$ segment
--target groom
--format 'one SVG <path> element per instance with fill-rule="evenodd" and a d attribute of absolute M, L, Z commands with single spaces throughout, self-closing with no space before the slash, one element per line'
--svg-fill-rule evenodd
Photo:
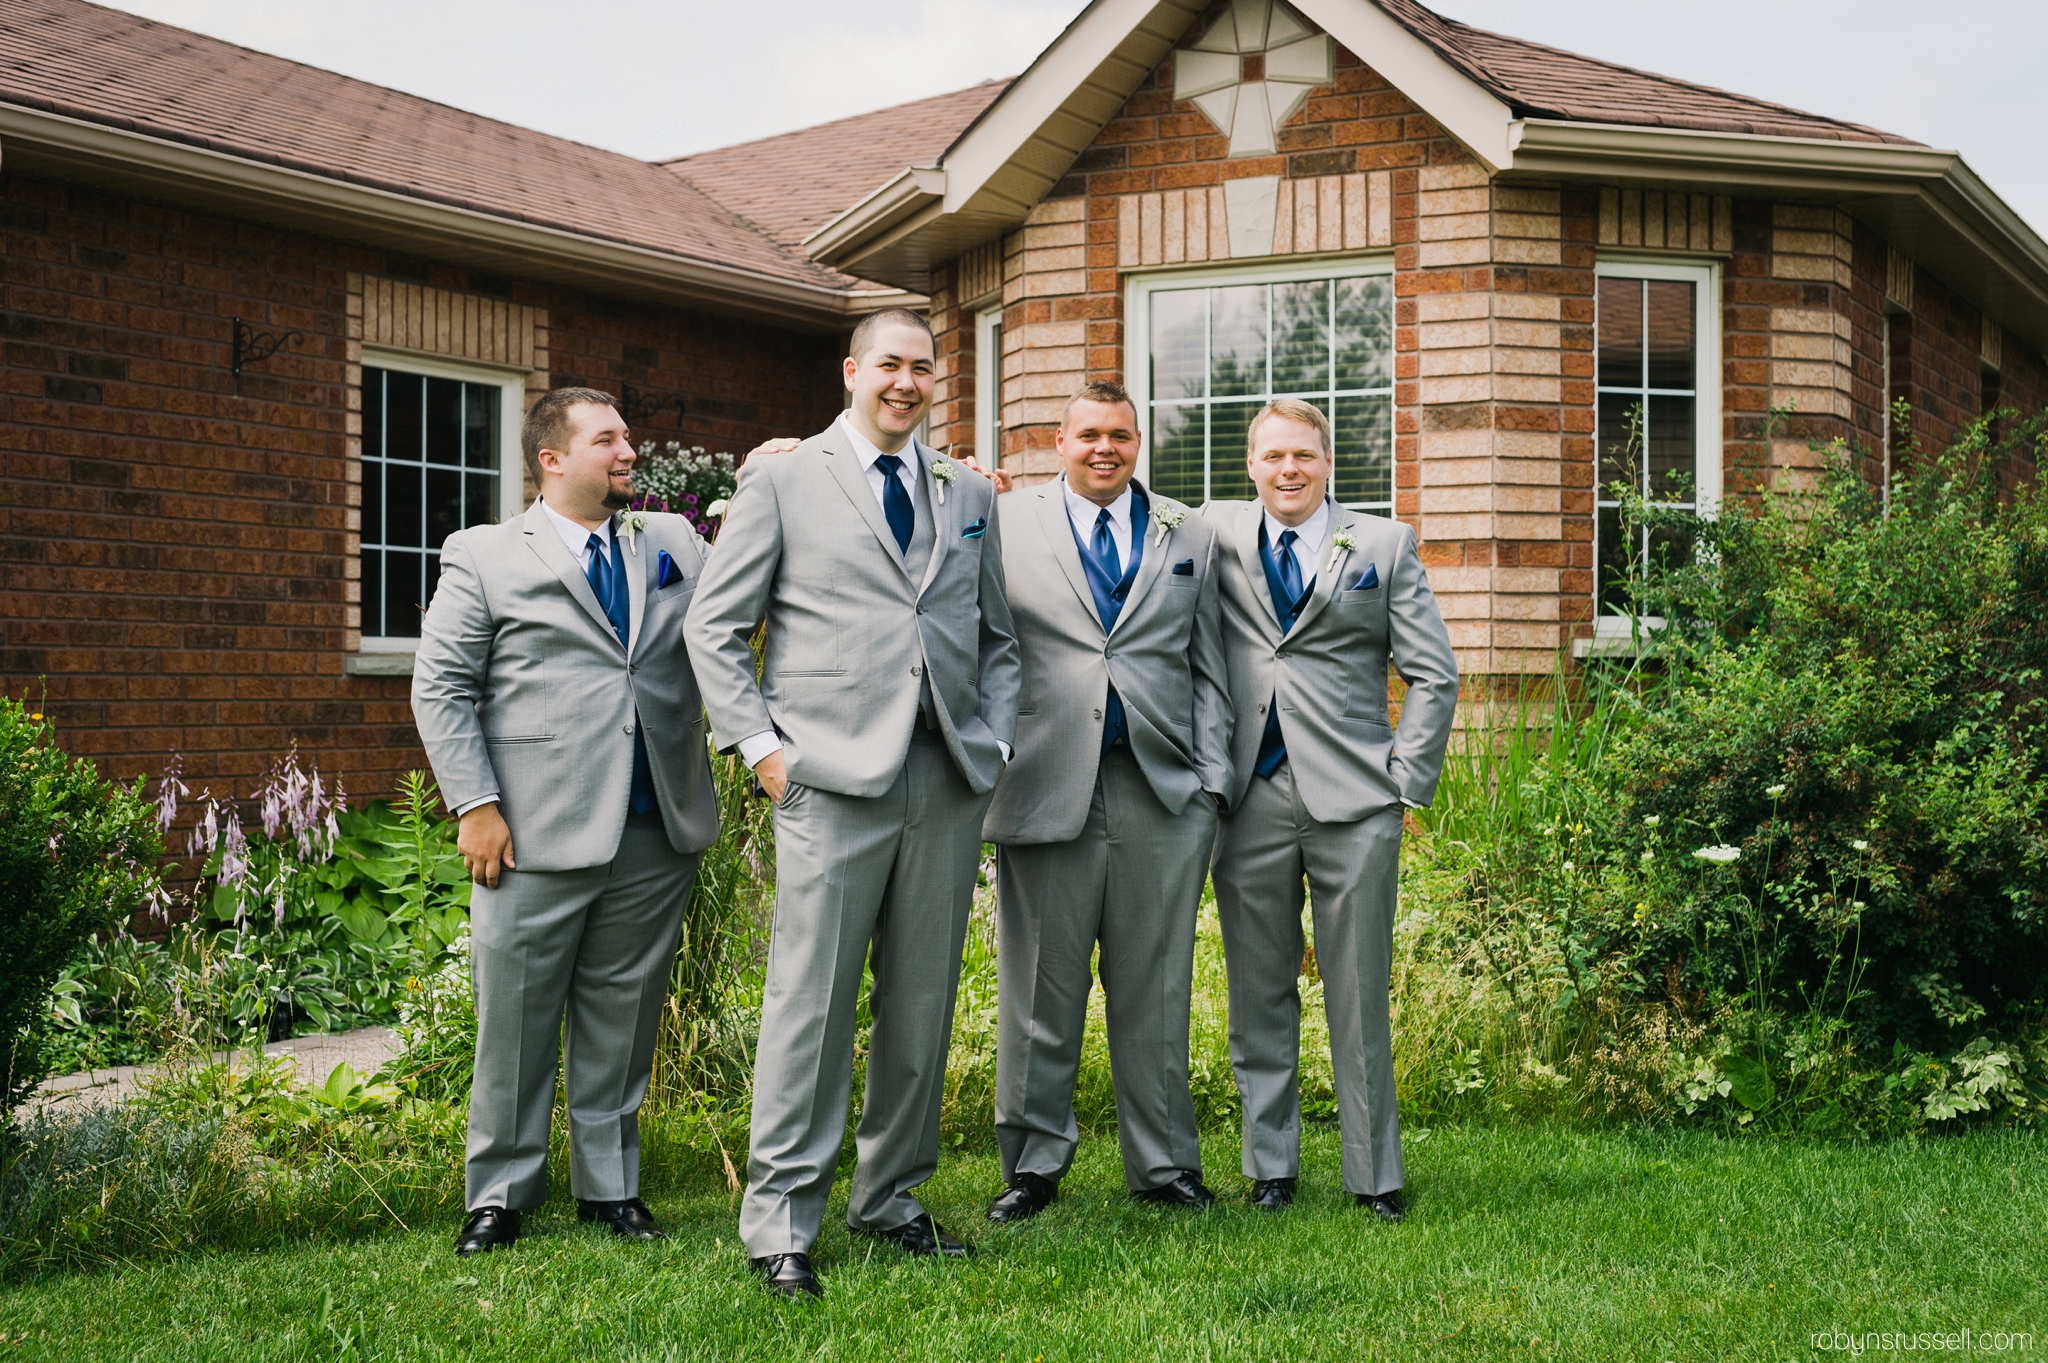
<path fill-rule="evenodd" d="M 704 560 L 705 544 L 683 516 L 639 512 L 622 525 L 636 455 L 610 395 L 569 387 L 544 394 L 524 419 L 521 448 L 541 494 L 524 516 L 451 534 L 441 548 L 441 577 L 422 626 L 411 699 L 418 727 L 443 798 L 461 820 L 457 846 L 475 883 L 471 902 L 472 966 L 478 1029 L 467 1151 L 467 1220 L 455 1249 L 466 1256 L 515 1241 L 521 1212 L 546 1200 L 546 1158 L 565 1012 L 570 1176 L 580 1215 L 632 1240 L 659 1239 L 660 1229 L 638 1196 L 639 1120 L 676 941 L 702 850 L 714 842 L 719 824 L 699 699 L 685 653 L 682 624 Z"/>
<path fill-rule="evenodd" d="M 787 1298 L 821 1294 L 810 1259 L 842 1148 L 858 1005 L 864 965 L 873 971 L 867 1076 L 848 1211 L 849 1227 L 918 1255 L 960 1257 L 968 1250 L 936 1224 L 911 1191 L 935 1172 L 944 1076 L 964 933 L 976 881 L 983 817 L 1014 733 L 1019 681 L 992 485 L 913 439 L 931 403 L 936 352 L 928 325 L 913 312 L 889 309 L 861 321 L 842 369 L 851 404 L 834 426 L 789 450 L 764 447 L 746 462 L 688 621 L 689 646 L 720 750 L 738 749 L 775 805 L 777 896 L 755 1067 L 750 1156 L 739 1232 L 768 1289 Z M 766 620 L 759 669 L 750 639 Z"/>

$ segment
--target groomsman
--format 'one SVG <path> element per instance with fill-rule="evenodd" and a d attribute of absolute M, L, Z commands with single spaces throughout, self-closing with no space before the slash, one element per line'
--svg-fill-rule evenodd
<path fill-rule="evenodd" d="M 1134 403 L 1119 384 L 1094 381 L 1069 400 L 1055 439 L 1064 472 L 1059 480 L 999 497 L 1004 566 L 1023 662 L 1016 756 L 997 788 L 982 834 L 997 845 L 999 1017 L 996 1129 L 1006 1187 L 988 1214 L 997 1223 L 1032 1217 L 1052 1201 L 1078 1147 L 1073 1098 L 1098 942 L 1126 1185 L 1144 1201 L 1200 1209 L 1214 1201 L 1204 1184 L 1188 1072 L 1192 962 L 1196 917 L 1222 796 L 1232 785 L 1219 593 L 1210 524 L 1133 480 L 1141 445 Z"/>
<path fill-rule="evenodd" d="M 1243 1104 L 1242 1163 L 1254 1206 L 1277 1212 L 1291 1203 L 1299 1170 L 1300 1122 L 1298 1076 L 1303 880 L 1308 880 L 1339 1107 L 1344 1188 L 1384 1220 L 1400 1220 L 1403 1180 L 1389 1022 L 1390 962 L 1404 809 L 1431 803 L 1452 724 L 1458 684 L 1455 660 L 1409 528 L 1393 520 L 1347 510 L 1330 499 L 1331 430 L 1323 411 L 1297 399 L 1269 402 L 1250 426 L 1248 464 L 1258 502 L 1211 504 L 1218 533 L 1230 692 L 1235 708 L 1232 791 L 1212 867 L 1229 983 L 1232 1061 Z M 1388 661 L 1408 683 L 1398 730 L 1388 727 Z"/>
<path fill-rule="evenodd" d="M 1020 665 L 1006 597 L 993 485 L 913 439 L 931 401 L 935 351 L 929 327 L 915 313 L 890 309 L 857 326 L 843 373 L 852 404 L 832 427 L 789 450 L 765 447 L 747 460 L 687 623 L 688 642 L 720 750 L 738 749 L 776 805 L 777 900 L 756 1061 L 747 1187 L 741 1209 L 741 1237 L 770 1290 L 787 1297 L 821 1294 L 810 1260 L 840 1153 L 848 1105 L 857 998 L 865 963 L 873 973 L 867 1078 L 847 1220 L 852 1231 L 892 1241 L 913 1254 L 961 1257 L 967 1248 L 935 1223 L 911 1191 L 935 1172 L 944 1077 L 965 928 L 977 876 L 983 818 L 1014 733 Z M 759 671 L 749 639 L 766 619 Z"/>
<path fill-rule="evenodd" d="M 546 1154 L 566 1013 L 569 1174 L 581 1215 L 633 1240 L 661 1235 L 640 1197 L 638 1112 L 649 1081 L 655 1038 L 683 915 L 703 849 L 717 837 L 718 819 L 699 699 L 683 643 L 683 624 L 706 546 L 685 517 L 641 512 L 622 524 L 636 454 L 609 394 L 570 387 L 546 393 L 524 418 L 521 447 L 541 494 L 528 512 L 503 524 L 462 529 L 443 542 L 439 583 L 423 622 L 411 694 L 416 721 L 444 801 L 460 816 L 458 847 L 472 877 L 472 967 L 478 1030 L 467 1152 L 467 1221 L 455 1248 L 465 1256 L 513 1242 L 521 1212 L 546 1200 Z"/>

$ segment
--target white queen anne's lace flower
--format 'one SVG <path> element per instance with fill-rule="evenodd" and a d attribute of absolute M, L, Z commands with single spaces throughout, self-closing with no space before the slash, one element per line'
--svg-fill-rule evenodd
<path fill-rule="evenodd" d="M 1731 864 L 1738 860 L 1741 854 L 1737 847 L 1726 845 L 1713 845 L 1696 849 L 1693 854 L 1696 858 L 1721 865 Z"/>

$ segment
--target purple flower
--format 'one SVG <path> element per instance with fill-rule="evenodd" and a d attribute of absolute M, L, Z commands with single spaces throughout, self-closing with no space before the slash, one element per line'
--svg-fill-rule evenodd
<path fill-rule="evenodd" d="M 709 533 L 711 527 L 707 521 L 697 521 L 696 528 L 700 534 Z"/>
<path fill-rule="evenodd" d="M 683 500 L 685 503 L 691 506 L 697 505 L 699 500 L 696 494 L 692 493 L 685 493 Z"/>

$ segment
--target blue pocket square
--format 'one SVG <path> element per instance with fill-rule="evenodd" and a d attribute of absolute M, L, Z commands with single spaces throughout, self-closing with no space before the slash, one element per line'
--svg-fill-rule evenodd
<path fill-rule="evenodd" d="M 1374 588 L 1380 586 L 1376 564 L 1369 564 L 1354 583 L 1346 590 L 1358 590 Z"/>
<path fill-rule="evenodd" d="M 1171 570 L 1173 576 L 1192 576 L 1194 572 L 1194 560 L 1190 558 L 1176 563 Z"/>
<path fill-rule="evenodd" d="M 660 590 L 681 581 L 682 577 L 680 570 L 668 551 L 664 550 L 658 554 L 656 590 Z"/>
<path fill-rule="evenodd" d="M 961 538 L 970 539 L 983 537 L 987 526 L 987 519 L 983 517 L 976 520 L 965 528 L 962 533 Z"/>

